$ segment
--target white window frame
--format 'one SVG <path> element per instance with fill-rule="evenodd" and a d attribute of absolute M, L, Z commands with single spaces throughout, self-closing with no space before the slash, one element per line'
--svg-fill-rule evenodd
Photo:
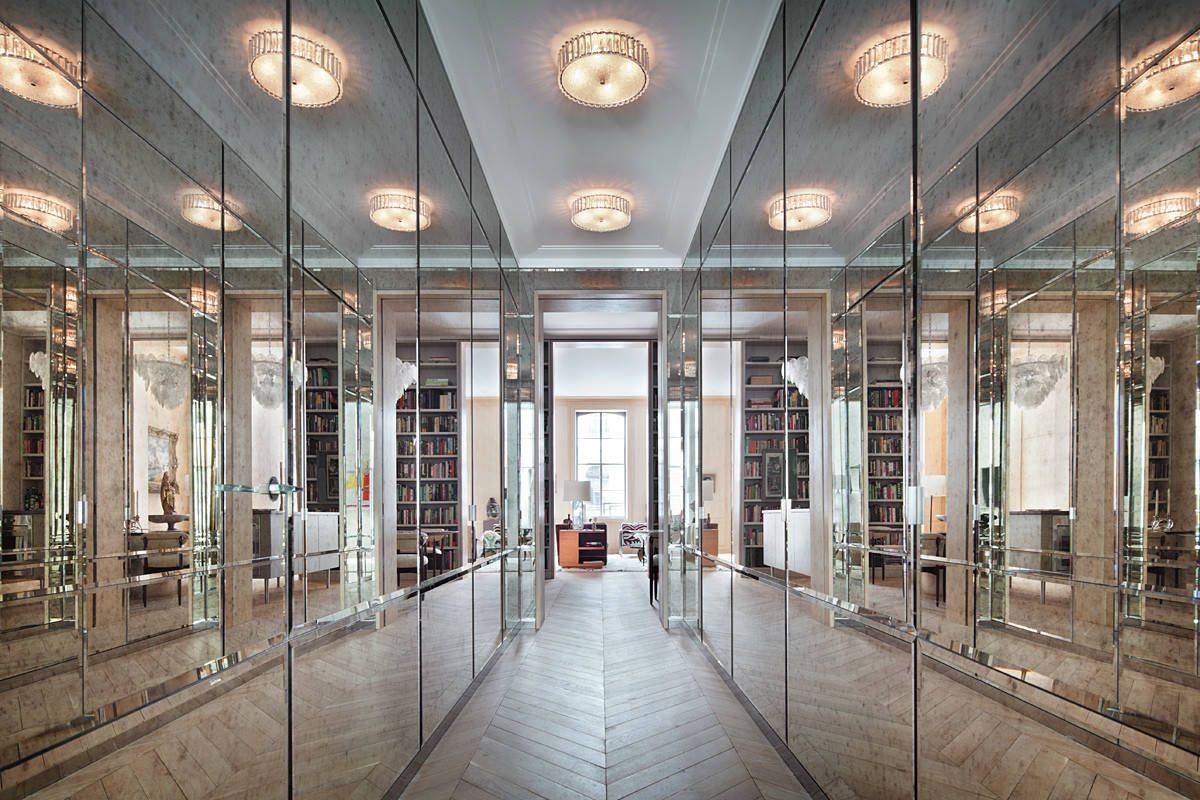
<path fill-rule="evenodd" d="M 588 464 L 598 464 L 601 471 L 599 497 L 594 496 L 591 502 L 585 504 L 585 513 L 590 517 L 624 518 L 627 514 L 629 505 L 629 466 L 628 461 L 629 415 L 627 411 L 622 409 L 577 409 L 574 413 L 574 472 L 576 480 L 589 480 L 586 475 L 581 475 L 580 448 L 580 416 L 588 414 L 601 414 L 599 429 L 601 435 L 594 440 L 599 442 L 600 460 Z M 604 514 L 604 482 L 603 473 L 605 465 L 614 466 L 621 465 L 624 478 L 622 492 L 624 499 L 619 514 Z M 603 415 L 613 415 L 622 417 L 624 434 L 621 441 L 621 462 L 605 460 L 603 429 Z"/>

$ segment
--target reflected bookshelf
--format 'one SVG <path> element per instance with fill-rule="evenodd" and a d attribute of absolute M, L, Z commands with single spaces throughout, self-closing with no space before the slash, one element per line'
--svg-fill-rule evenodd
<path fill-rule="evenodd" d="M 784 384 L 782 368 L 786 346 L 782 340 L 743 342 L 741 430 L 741 497 L 740 502 L 741 564 L 752 567 L 763 566 L 763 511 L 779 509 L 781 498 L 790 497 L 793 507 L 805 508 L 809 507 L 809 418 L 808 401 L 795 386 Z M 793 340 L 787 343 L 788 356 L 793 358 L 807 355 L 806 342 Z"/>
<path fill-rule="evenodd" d="M 441 571 L 459 566 L 463 557 L 460 532 L 461 476 L 461 418 L 460 377 L 457 341 L 422 341 L 420 345 L 419 384 L 408 387 L 398 400 L 396 408 L 397 465 L 397 533 L 425 533 L 429 570 Z M 398 345 L 398 357 L 406 361 L 415 361 L 417 348 L 411 343 Z"/>

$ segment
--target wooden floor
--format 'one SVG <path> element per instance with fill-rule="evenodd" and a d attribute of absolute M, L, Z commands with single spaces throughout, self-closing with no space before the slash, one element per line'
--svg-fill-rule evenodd
<path fill-rule="evenodd" d="M 523 798 L 617 800 L 621 798 L 804 798 L 808 795 L 688 635 L 664 632 L 647 600 L 645 573 L 603 573 L 563 573 L 547 586 L 548 615 L 540 633 L 521 635 L 501 657 L 402 796 L 424 800 L 435 798 Z"/>

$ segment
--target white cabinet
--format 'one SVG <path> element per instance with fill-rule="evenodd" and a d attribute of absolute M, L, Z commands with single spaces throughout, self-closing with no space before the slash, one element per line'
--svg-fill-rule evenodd
<path fill-rule="evenodd" d="M 298 560 L 298 571 L 315 572 L 338 568 L 340 559 L 339 514 L 335 512 L 308 512 L 304 538 L 303 552 L 307 554 L 305 564 L 303 560 Z"/>
<path fill-rule="evenodd" d="M 787 553 L 788 567 L 791 571 L 811 576 L 810 513 L 808 508 L 793 508 L 789 513 Z M 763 535 L 764 565 L 783 570 L 785 549 L 782 511 L 778 510 L 770 510 L 762 513 L 764 531 Z"/>

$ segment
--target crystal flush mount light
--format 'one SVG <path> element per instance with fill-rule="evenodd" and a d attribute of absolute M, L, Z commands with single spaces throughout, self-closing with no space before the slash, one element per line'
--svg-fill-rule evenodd
<path fill-rule="evenodd" d="M 76 85 L 79 80 L 79 68 L 77 64 L 49 47 L 39 45 L 41 52 L 31 47 L 10 29 L 0 24 L 0 87 L 29 101 L 57 108 L 74 108 L 79 100 Z"/>
<path fill-rule="evenodd" d="M 969 201 L 961 205 L 957 210 L 957 214 L 963 217 L 956 227 L 965 233 L 986 232 L 1002 228 L 1015 222 L 1020 217 L 1019 198 L 1012 194 L 997 194 L 986 199 L 978 208 L 976 213 L 970 213 L 975 207 L 974 201 Z"/>
<path fill-rule="evenodd" d="M 572 198 L 569 203 L 572 225 L 585 231 L 600 232 L 616 231 L 627 227 L 631 221 L 632 202 L 627 198 L 611 192 L 597 191 L 582 193 Z"/>
<path fill-rule="evenodd" d="M 1146 112 L 1166 108 L 1183 102 L 1200 94 L 1200 34 L 1190 38 L 1156 62 L 1156 56 L 1145 59 L 1126 71 L 1124 77 L 1128 89 L 1125 96 L 1125 108 L 1132 112 Z"/>
<path fill-rule="evenodd" d="M 399 190 L 385 190 L 373 194 L 368 201 L 370 219 L 376 224 L 388 230 L 410 232 L 429 229 L 431 223 L 432 206 L 427 199 L 418 199 L 415 193 Z"/>
<path fill-rule="evenodd" d="M 75 213 L 73 209 L 58 198 L 23 189 L 5 189 L 2 194 L 2 206 L 12 213 L 42 228 L 57 233 L 63 233 L 73 228 L 75 223 Z"/>
<path fill-rule="evenodd" d="M 649 51 L 640 40 L 630 35 L 613 31 L 590 31 L 573 36 L 561 45 L 557 58 L 559 86 L 564 95 L 578 104 L 598 108 L 613 108 L 633 102 L 644 92 L 648 84 L 649 68 Z"/>
<path fill-rule="evenodd" d="M 906 105 L 911 99 L 909 84 L 911 79 L 911 50 L 910 35 L 906 33 L 888 38 L 870 47 L 857 60 L 854 70 L 854 96 L 865 105 L 875 107 L 893 107 Z M 921 98 L 929 97 L 941 87 L 948 75 L 948 41 L 936 33 L 923 33 L 920 38 Z"/>
<path fill-rule="evenodd" d="M 773 200 L 768 207 L 768 223 L 773 230 L 788 231 L 796 231 L 812 229 L 826 224 L 831 218 L 831 200 L 828 195 L 820 192 L 806 192 L 793 193 Z"/>
<path fill-rule="evenodd" d="M 291 101 L 293 105 L 303 107 L 325 107 L 336 103 L 343 94 L 343 64 L 334 52 L 320 43 L 294 33 L 291 38 Z M 250 58 L 249 67 L 251 78 L 257 86 L 276 99 L 283 100 L 284 50 L 283 45 L 284 33 L 278 29 L 256 32 L 249 40 Z"/>
<path fill-rule="evenodd" d="M 243 226 L 242 222 L 230 209 L 236 210 L 236 205 L 228 201 L 228 207 L 222 212 L 221 205 L 211 196 L 203 192 L 189 192 L 183 196 L 181 203 L 181 213 L 184 219 L 193 224 L 206 229 L 217 231 L 222 230 L 222 215 L 224 219 L 224 229 L 229 232 L 240 230 Z"/>
<path fill-rule="evenodd" d="M 1139 205 L 1125 213 L 1125 229 L 1127 234 L 1134 236 L 1144 236 L 1184 220 L 1198 208 L 1195 194 L 1181 193 L 1159 198 Z"/>

